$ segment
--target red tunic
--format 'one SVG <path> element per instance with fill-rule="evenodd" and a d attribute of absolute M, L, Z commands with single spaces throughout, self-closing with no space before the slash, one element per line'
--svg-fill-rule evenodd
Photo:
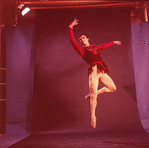
<path fill-rule="evenodd" d="M 87 62 L 90 67 L 89 68 L 89 75 L 92 71 L 92 68 L 91 67 L 97 64 L 97 66 L 99 70 L 103 69 L 105 73 L 108 73 L 109 72 L 108 69 L 107 65 L 102 61 L 101 56 L 99 51 L 110 47 L 115 44 L 113 43 L 115 42 L 111 42 L 104 44 L 100 45 L 96 45 L 85 47 L 83 47 L 80 45 L 78 43 L 75 39 L 73 31 L 73 29 L 69 27 L 69 34 L 71 43 L 74 48 L 81 57 Z"/>

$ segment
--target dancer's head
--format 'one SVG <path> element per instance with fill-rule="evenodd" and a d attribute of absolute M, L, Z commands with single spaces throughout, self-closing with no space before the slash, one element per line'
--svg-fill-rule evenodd
<path fill-rule="evenodd" d="M 79 35 L 79 39 L 81 44 L 85 47 L 91 45 L 89 43 L 89 39 L 87 35 L 83 33 Z"/>

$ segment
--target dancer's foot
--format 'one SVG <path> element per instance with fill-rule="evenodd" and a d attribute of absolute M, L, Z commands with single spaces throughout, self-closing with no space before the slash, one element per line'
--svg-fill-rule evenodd
<path fill-rule="evenodd" d="M 85 95 L 85 100 L 92 98 L 91 97 L 91 93 L 89 93 L 86 97 Z"/>
<path fill-rule="evenodd" d="M 96 128 L 96 117 L 91 117 L 91 124 L 92 128 Z"/>

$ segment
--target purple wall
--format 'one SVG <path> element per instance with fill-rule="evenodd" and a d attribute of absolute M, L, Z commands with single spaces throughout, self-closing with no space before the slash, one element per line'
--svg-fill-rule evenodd
<path fill-rule="evenodd" d="M 76 17 L 79 21 L 79 25 L 74 28 L 76 39 L 81 32 L 86 32 L 90 38 L 90 44 L 101 44 L 115 40 L 122 40 L 122 46 L 114 46 L 101 52 L 102 58 L 111 69 L 110 75 L 114 81 L 118 88 L 115 93 L 103 94 L 98 97 L 97 118 L 97 126 L 96 130 L 128 130 L 141 128 L 141 125 L 137 108 L 135 92 L 135 86 L 131 45 L 131 25 L 129 15 L 129 10 L 119 10 L 121 9 L 113 10 L 87 10 L 89 9 L 82 10 L 76 9 L 78 10 L 43 10 L 37 11 L 36 30 L 36 55 L 35 76 L 33 114 L 33 132 L 63 130 L 92 130 L 90 126 L 90 111 L 89 100 L 84 100 L 84 96 L 89 92 L 87 71 L 88 65 L 83 61 L 70 44 L 68 32 L 68 26 Z"/>
<path fill-rule="evenodd" d="M 132 24 L 132 38 L 133 56 L 135 72 L 135 77 L 137 96 L 137 102 L 141 120 L 143 126 L 146 131 L 149 132 L 149 100 L 148 102 L 149 96 L 149 69 L 149 33 L 148 35 L 149 29 L 149 24 L 147 23 L 143 23 L 139 24 Z"/>
<path fill-rule="evenodd" d="M 6 133 L 16 133 L 23 134 L 30 133 L 31 129 L 32 109 L 33 88 L 34 76 L 34 64 L 35 59 L 34 58 L 35 54 L 34 39 L 34 26 L 19 26 L 15 27 L 9 26 L 6 28 L 6 39 L 7 47 L 6 45 L 7 53 L 7 105 L 7 122 Z"/>

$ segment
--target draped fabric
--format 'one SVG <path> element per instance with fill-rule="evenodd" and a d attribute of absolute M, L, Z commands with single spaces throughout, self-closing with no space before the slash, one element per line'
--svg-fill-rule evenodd
<path fill-rule="evenodd" d="M 148 133 L 149 131 L 149 24 L 147 23 L 143 23 L 139 24 L 132 24 L 132 41 L 133 55 L 134 65 L 135 79 L 136 87 L 137 103 L 141 121 L 144 128 Z"/>
<path fill-rule="evenodd" d="M 6 130 L 6 134 L 10 133 L 15 134 L 13 133 L 22 134 L 29 134 L 31 131 L 32 109 L 33 88 L 34 78 L 34 55 L 35 51 L 34 42 L 34 26 L 30 25 L 26 25 L 22 26 L 17 25 L 16 27 L 12 26 L 7 26 L 6 31 L 6 39 L 7 61 L 7 66 L 6 64 L 7 70 L 7 117 Z"/>

